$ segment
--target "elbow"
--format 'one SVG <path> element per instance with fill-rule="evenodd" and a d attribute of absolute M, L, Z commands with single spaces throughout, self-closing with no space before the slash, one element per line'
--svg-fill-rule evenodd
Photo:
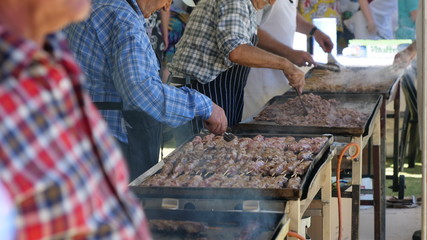
<path fill-rule="evenodd" d="M 231 62 L 235 63 L 239 63 L 243 52 L 244 51 L 243 48 L 245 48 L 241 45 L 237 47 L 229 53 L 229 57 L 228 57 Z"/>

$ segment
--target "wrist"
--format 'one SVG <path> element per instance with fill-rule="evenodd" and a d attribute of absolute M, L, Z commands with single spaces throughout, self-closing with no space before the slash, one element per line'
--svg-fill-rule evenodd
<path fill-rule="evenodd" d="M 316 26 L 312 26 L 314 27 L 310 30 L 309 35 L 310 37 L 313 36 L 318 29 Z"/>

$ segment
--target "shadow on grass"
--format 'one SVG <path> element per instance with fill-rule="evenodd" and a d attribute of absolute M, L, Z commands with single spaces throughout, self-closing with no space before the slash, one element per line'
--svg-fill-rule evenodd
<path fill-rule="evenodd" d="M 404 169 L 398 175 L 405 175 L 405 183 L 406 187 L 404 193 L 405 197 L 409 197 L 413 195 L 416 197 L 421 197 L 422 193 L 422 165 L 419 159 L 415 162 L 415 168 L 408 168 L 407 159 L 405 159 Z M 398 194 L 397 192 L 393 192 L 391 188 L 389 187 L 393 185 L 393 179 L 386 179 L 386 196 L 397 196 Z M 393 158 L 388 158 L 386 162 L 386 176 L 393 176 Z"/>

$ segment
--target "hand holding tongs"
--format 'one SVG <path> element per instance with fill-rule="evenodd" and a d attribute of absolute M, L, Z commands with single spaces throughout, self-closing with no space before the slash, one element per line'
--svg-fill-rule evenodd
<path fill-rule="evenodd" d="M 228 142 L 232 141 L 233 139 L 234 141 L 235 136 L 232 132 L 231 134 L 231 129 L 229 126 L 226 131 L 223 135 L 223 139 Z M 202 130 L 201 128 L 201 133 L 204 134 L 209 134 L 211 133 L 208 129 L 204 128 Z"/>
<path fill-rule="evenodd" d="M 303 102 L 300 92 L 295 88 L 293 88 L 297 94 L 300 101 L 303 109 L 304 111 L 304 116 L 308 115 L 308 112 L 306 107 L 304 103 Z"/>

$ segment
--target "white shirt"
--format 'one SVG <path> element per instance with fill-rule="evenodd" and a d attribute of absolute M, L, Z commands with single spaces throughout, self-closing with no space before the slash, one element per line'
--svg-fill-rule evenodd
<path fill-rule="evenodd" d="M 288 81 L 281 70 L 277 70 L 265 68 L 251 68 L 248 78 L 247 84 L 245 88 L 243 118 L 243 120 L 256 114 L 265 104 L 269 100 L 274 96 L 283 94 L 290 89 Z M 262 16 L 257 19 L 261 19 L 260 28 L 267 32 L 285 45 L 292 47 L 294 36 L 296 29 L 296 21 L 298 0 L 278 0 L 270 7 L 266 8 L 261 12 Z"/>

